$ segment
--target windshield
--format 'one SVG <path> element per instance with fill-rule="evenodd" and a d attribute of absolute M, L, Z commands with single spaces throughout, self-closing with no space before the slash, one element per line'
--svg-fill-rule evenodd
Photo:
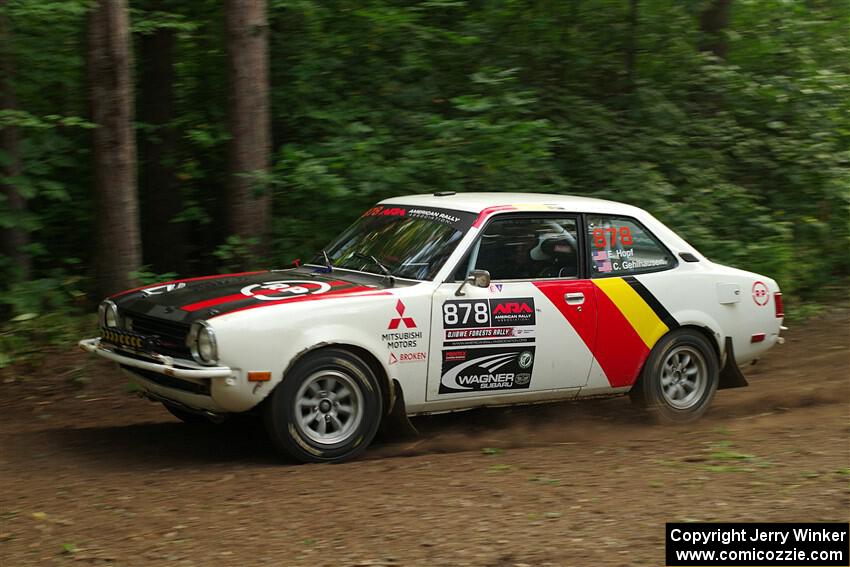
<path fill-rule="evenodd" d="M 379 205 L 369 210 L 344 232 L 325 251 L 334 267 L 418 280 L 432 280 L 455 248 L 474 220 L 475 214 L 434 208 L 388 205 Z M 325 265 L 323 254 L 318 254 L 311 263 Z"/>

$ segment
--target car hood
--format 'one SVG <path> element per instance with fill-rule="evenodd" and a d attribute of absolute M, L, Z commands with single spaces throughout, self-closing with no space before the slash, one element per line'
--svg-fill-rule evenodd
<path fill-rule="evenodd" d="M 336 271 L 332 273 L 322 273 L 310 268 L 300 268 L 291 270 L 238 273 L 180 280 L 157 284 L 127 291 L 111 297 L 122 312 L 149 316 L 181 323 L 187 323 L 238 311 L 282 304 L 364 294 L 383 293 L 386 286 L 377 278 L 364 278 Z"/>

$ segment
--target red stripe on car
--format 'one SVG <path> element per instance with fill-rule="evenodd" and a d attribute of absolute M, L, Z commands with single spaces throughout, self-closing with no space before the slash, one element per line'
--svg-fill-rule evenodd
<path fill-rule="evenodd" d="M 593 352 L 593 346 L 596 341 L 596 288 L 590 282 L 578 280 L 565 282 L 552 281 L 533 283 L 547 298 L 567 320 L 570 325 L 574 328 L 589 349 Z M 568 305 L 565 300 L 565 294 L 583 292 L 586 300 L 582 305 L 582 311 L 578 311 L 574 305 Z"/>
<path fill-rule="evenodd" d="M 649 353 L 649 349 L 630 323 L 610 298 L 595 287 L 591 282 L 578 280 L 571 282 L 540 282 L 534 284 L 558 310 L 576 331 L 601 367 L 612 387 L 628 386 L 634 383 Z M 582 292 L 586 296 L 580 312 L 575 305 L 566 304 L 565 293 Z"/>
<path fill-rule="evenodd" d="M 189 304 L 181 307 L 182 310 L 192 312 L 201 310 L 238 301 L 249 300 L 252 296 L 261 295 L 272 295 L 279 292 L 279 290 L 273 289 L 259 289 L 250 295 L 246 295 L 242 293 L 233 294 Z M 266 300 L 262 304 L 276 304 L 282 302 L 291 301 L 308 297 L 322 297 L 332 294 L 360 290 L 370 290 L 375 289 L 364 286 L 355 286 L 349 282 L 338 280 L 327 282 L 332 289 L 323 293 L 306 293 L 302 296 L 294 296 L 283 298 L 279 300 Z"/>
<path fill-rule="evenodd" d="M 597 319 L 598 331 L 595 349 L 591 349 L 607 377 L 612 387 L 618 387 L 629 386 L 635 382 L 644 363 L 649 354 L 649 349 L 630 323 L 611 299 L 604 293 L 600 291 L 597 295 Z"/>
<path fill-rule="evenodd" d="M 109 297 L 111 299 L 135 292 L 150 288 L 164 286 L 171 284 L 183 283 L 214 279 L 252 275 L 263 273 L 266 271 L 252 271 L 250 272 L 246 272 L 214 275 L 197 277 L 160 282 L 131 289 L 119 292 Z"/>
<path fill-rule="evenodd" d="M 478 228 L 483 225 L 486 219 L 492 214 L 498 212 L 505 211 L 516 210 L 516 206 L 507 205 L 502 206 L 498 206 L 488 207 L 482 210 L 472 225 L 474 228 Z"/>
<path fill-rule="evenodd" d="M 355 297 L 383 296 L 392 295 L 392 293 L 387 291 L 376 291 L 372 288 L 367 286 L 360 286 L 336 292 L 328 292 L 324 294 L 319 294 L 307 295 L 280 300 L 259 302 L 215 315 L 214 317 L 231 314 L 242 311 L 287 303 L 291 303 L 316 300 Z"/>

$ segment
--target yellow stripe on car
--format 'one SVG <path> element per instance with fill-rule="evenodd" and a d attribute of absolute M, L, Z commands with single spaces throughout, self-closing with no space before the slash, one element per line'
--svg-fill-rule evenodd
<path fill-rule="evenodd" d="M 593 280 L 596 286 L 606 294 L 621 312 L 641 338 L 650 350 L 662 336 L 669 331 L 668 327 L 640 295 L 635 291 L 633 287 L 621 278 L 606 278 Z"/>

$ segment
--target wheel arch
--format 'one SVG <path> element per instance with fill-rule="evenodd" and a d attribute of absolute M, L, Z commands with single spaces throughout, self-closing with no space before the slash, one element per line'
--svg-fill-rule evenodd
<path fill-rule="evenodd" d="M 718 342 L 722 339 L 712 329 L 704 325 L 694 324 L 690 324 L 686 325 L 682 325 L 676 329 L 695 330 L 705 337 L 712 347 L 717 357 L 718 366 L 723 367 L 723 358 L 724 354 L 721 348 L 721 344 Z"/>
<path fill-rule="evenodd" d="M 724 354 L 718 341 L 723 337 L 716 333 L 712 328 L 705 324 L 694 322 L 689 322 L 678 326 L 670 330 L 660 337 L 653 346 L 650 352 L 654 349 L 660 340 L 667 337 L 674 332 L 681 330 L 689 330 L 696 331 L 708 341 L 717 357 L 719 369 L 724 367 Z M 646 365 L 650 358 L 648 354 L 638 372 L 637 377 L 631 386 L 631 391 L 640 387 Z"/>
<path fill-rule="evenodd" d="M 288 373 L 294 368 L 296 364 L 307 356 L 312 355 L 321 351 L 333 348 L 345 350 L 354 354 L 363 360 L 376 376 L 381 391 L 382 407 L 382 416 L 387 415 L 394 405 L 398 384 L 396 380 L 391 380 L 386 370 L 374 353 L 362 346 L 344 342 L 322 342 L 302 350 L 290 360 L 283 372 L 281 380 L 278 385 L 284 381 Z"/>
<path fill-rule="evenodd" d="M 725 337 L 720 325 L 716 319 L 710 315 L 702 311 L 687 310 L 680 312 L 674 313 L 673 317 L 679 322 L 679 326 L 670 330 L 667 334 L 678 329 L 692 329 L 698 331 L 709 341 L 718 357 L 718 363 L 722 367 L 724 363 L 725 351 Z"/>

